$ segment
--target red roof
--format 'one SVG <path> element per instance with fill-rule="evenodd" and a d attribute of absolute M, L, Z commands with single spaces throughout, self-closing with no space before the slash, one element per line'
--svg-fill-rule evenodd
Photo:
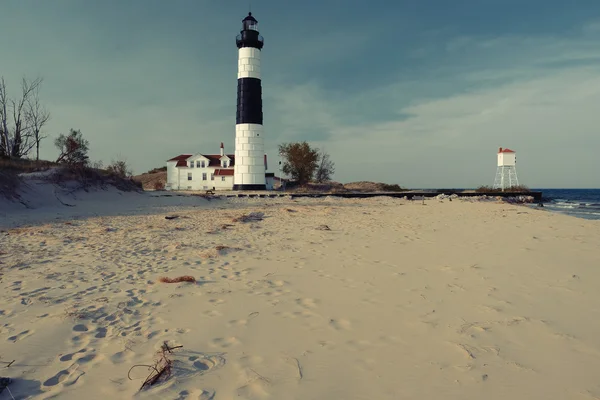
<path fill-rule="evenodd" d="M 512 150 L 507 148 L 503 149 L 504 148 L 499 148 L 499 153 L 514 153 L 516 152 Z"/>
<path fill-rule="evenodd" d="M 187 164 L 186 159 L 192 156 L 191 154 L 183 154 L 185 155 L 180 155 L 171 159 L 167 160 L 168 161 L 177 161 L 176 167 L 183 167 L 187 166 Z"/>
<path fill-rule="evenodd" d="M 194 155 L 191 154 L 183 154 L 166 161 L 177 161 L 176 167 L 186 167 L 187 163 L 186 160 Z M 222 156 L 220 155 L 201 155 L 209 159 L 209 167 L 217 167 L 222 165 L 220 160 Z M 235 162 L 235 156 L 236 155 L 232 154 L 225 155 L 230 158 L 230 167 L 234 166 Z"/>
<path fill-rule="evenodd" d="M 218 166 L 222 165 L 220 160 L 222 156 L 220 154 L 214 155 L 207 155 L 203 154 L 201 155 L 209 159 L 209 167 Z M 233 154 L 227 154 L 226 156 L 230 158 L 230 167 L 234 166 L 235 155 Z"/>
<path fill-rule="evenodd" d="M 216 169 L 215 172 L 215 176 L 233 176 L 234 174 L 234 170 L 232 169 Z"/>

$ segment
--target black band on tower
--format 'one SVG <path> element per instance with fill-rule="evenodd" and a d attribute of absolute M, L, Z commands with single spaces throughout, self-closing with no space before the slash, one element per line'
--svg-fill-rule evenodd
<path fill-rule="evenodd" d="M 263 124 L 262 101 L 262 97 L 261 80 L 257 78 L 251 78 L 247 77 L 238 79 L 237 94 L 237 105 L 236 124 Z"/>

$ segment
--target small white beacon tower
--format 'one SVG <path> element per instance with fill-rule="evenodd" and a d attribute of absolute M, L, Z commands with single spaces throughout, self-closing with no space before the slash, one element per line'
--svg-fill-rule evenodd
<path fill-rule="evenodd" d="M 495 189 L 499 189 L 503 190 L 519 185 L 516 170 L 516 152 L 507 148 L 499 148 L 497 156 L 497 171 L 493 187 Z"/>

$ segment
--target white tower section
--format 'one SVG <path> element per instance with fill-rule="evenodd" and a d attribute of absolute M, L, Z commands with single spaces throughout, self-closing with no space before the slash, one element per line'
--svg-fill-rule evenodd
<path fill-rule="evenodd" d="M 512 187 L 519 186 L 516 169 L 516 154 L 513 150 L 500 148 L 497 157 L 497 171 L 493 187 L 495 189 L 500 189 L 503 191 Z"/>
<path fill-rule="evenodd" d="M 261 79 L 261 50 L 263 46 L 263 39 L 258 32 L 258 24 L 255 18 L 250 13 L 243 21 L 243 29 L 236 39 L 238 49 L 238 81 L 236 127 L 235 150 L 234 190 L 266 190 L 264 141 L 263 134 L 262 94 Z"/>

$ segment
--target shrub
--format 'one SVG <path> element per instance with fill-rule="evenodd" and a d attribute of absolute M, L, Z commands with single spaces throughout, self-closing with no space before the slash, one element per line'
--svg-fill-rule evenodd
<path fill-rule="evenodd" d="M 0 158 L 0 171 L 8 171 L 16 173 L 28 173 L 42 171 L 46 170 L 59 164 L 49 161 L 25 159 L 12 159 Z"/>
<path fill-rule="evenodd" d="M 383 183 L 381 186 L 381 190 L 383 191 L 390 192 L 398 192 L 407 191 L 401 187 L 397 184 L 387 184 Z"/>
<path fill-rule="evenodd" d="M 163 190 L 165 189 L 165 185 L 164 182 L 160 181 L 155 181 L 153 185 L 154 190 L 158 191 Z"/>
<path fill-rule="evenodd" d="M 155 168 L 146 172 L 145 174 L 152 174 L 161 172 L 165 172 L 167 171 L 167 167 L 165 166 L 163 167 Z"/>
<path fill-rule="evenodd" d="M 132 172 L 127 162 L 123 159 L 112 160 L 111 164 L 107 168 L 108 172 L 121 178 L 128 178 L 132 176 Z"/>
<path fill-rule="evenodd" d="M 507 192 L 511 193 L 518 192 L 530 192 L 530 190 L 527 186 L 523 185 L 517 185 L 519 186 L 514 186 L 507 188 L 503 190 L 497 188 L 495 189 L 489 186 L 482 186 L 478 187 L 475 191 L 479 193 L 496 193 Z"/>
<path fill-rule="evenodd" d="M 78 165 L 71 165 L 59 169 L 52 175 L 47 178 L 51 182 L 60 186 L 66 185 L 74 181 L 80 185 L 73 190 L 81 189 L 86 190 L 92 187 L 99 187 L 104 189 L 107 185 L 111 185 L 120 190 L 125 191 L 137 191 L 142 189 L 141 183 L 137 182 L 130 178 L 125 178 L 110 172 L 94 169 L 86 166 Z"/>

